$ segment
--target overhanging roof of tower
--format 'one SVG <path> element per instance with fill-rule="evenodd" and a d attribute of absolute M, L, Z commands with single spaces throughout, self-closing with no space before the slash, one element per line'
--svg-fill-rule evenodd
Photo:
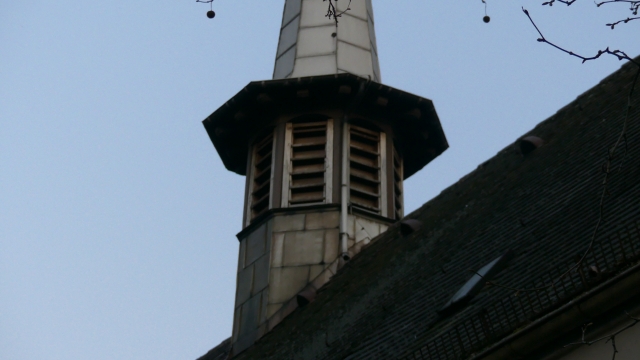
<path fill-rule="evenodd" d="M 237 94 L 203 121 L 205 127 L 226 168 L 241 175 L 245 175 L 249 141 L 257 133 L 261 131 L 278 117 L 284 114 L 313 113 L 330 107 L 341 110 L 349 117 L 364 117 L 388 123 L 392 126 L 398 139 L 397 143 L 404 158 L 404 179 L 410 177 L 449 147 L 432 101 L 397 89 L 350 74 L 346 74 L 251 82 Z"/>

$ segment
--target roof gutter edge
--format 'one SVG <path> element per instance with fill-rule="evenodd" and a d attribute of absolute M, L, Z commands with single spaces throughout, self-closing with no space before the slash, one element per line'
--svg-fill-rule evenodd
<path fill-rule="evenodd" d="M 473 359 L 494 360 L 509 358 L 521 357 L 531 353 L 552 342 L 554 339 L 549 339 L 548 334 L 553 332 L 565 333 L 565 331 L 582 325 L 591 318 L 603 313 L 621 304 L 640 293 L 640 262 L 620 274 L 583 294 L 557 309 L 528 325 L 521 330 L 504 338 L 490 347 L 470 358 Z"/>

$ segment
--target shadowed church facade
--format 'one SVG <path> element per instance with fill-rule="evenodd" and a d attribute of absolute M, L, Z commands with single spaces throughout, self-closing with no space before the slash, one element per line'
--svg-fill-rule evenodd
<path fill-rule="evenodd" d="M 526 358 L 533 350 L 553 357 L 550 343 L 570 333 L 585 317 L 620 316 L 621 306 L 630 309 L 638 301 L 635 277 L 610 305 L 556 326 L 553 335 L 524 342 L 531 350 L 498 347 L 521 328 L 618 276 L 622 270 L 635 266 L 635 250 L 640 254 L 639 221 L 640 168 L 631 164 L 611 188 L 618 193 L 610 225 L 602 230 L 604 237 L 620 234 L 628 244 L 602 254 L 592 280 L 577 272 L 566 278 L 580 285 L 559 293 L 534 294 L 548 300 L 524 300 L 503 288 L 486 289 L 485 282 L 495 277 L 515 288 L 544 283 L 541 276 L 573 256 L 573 249 L 581 249 L 594 218 L 586 210 L 597 197 L 597 181 L 591 169 L 599 149 L 614 135 L 613 122 L 601 124 L 594 118 L 605 112 L 614 119 L 620 119 L 619 93 L 629 87 L 629 65 L 558 113 L 415 212 L 405 217 L 403 182 L 449 147 L 431 101 L 382 84 L 376 44 L 373 8 L 370 0 L 353 0 L 338 24 L 325 16 L 327 3 L 319 0 L 286 0 L 272 80 L 252 82 L 202 122 L 226 169 L 247 177 L 240 233 L 234 320 L 231 337 L 201 359 L 254 358 L 474 358 L 482 351 L 494 358 Z M 556 171 L 555 155 L 570 152 L 568 164 Z M 636 165 L 640 155 L 636 149 L 629 152 L 627 161 Z M 478 269 L 482 277 L 469 279 L 468 269 Z M 599 259 L 595 249 L 584 273 Z M 338 10 L 346 11 L 347 1 L 337 1 Z M 638 134 L 638 125 L 632 125 L 628 135 Z M 579 137 L 569 130 L 580 123 Z M 501 310 L 496 303 L 511 302 Z"/>

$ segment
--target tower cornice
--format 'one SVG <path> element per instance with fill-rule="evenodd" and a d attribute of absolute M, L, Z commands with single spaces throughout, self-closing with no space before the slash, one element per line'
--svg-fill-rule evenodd
<path fill-rule="evenodd" d="M 203 121 L 204 127 L 227 169 L 241 175 L 246 175 L 248 149 L 247 145 L 254 136 L 270 124 L 271 120 L 285 112 L 294 115 L 303 112 L 308 113 L 330 106 L 345 112 L 362 83 L 364 96 L 360 104 L 350 110 L 350 116 L 360 116 L 386 123 L 395 128 L 399 145 L 404 155 L 404 179 L 408 178 L 448 148 L 448 144 L 432 101 L 425 98 L 350 74 L 339 74 L 290 79 L 283 79 L 251 82 L 222 106 Z"/>

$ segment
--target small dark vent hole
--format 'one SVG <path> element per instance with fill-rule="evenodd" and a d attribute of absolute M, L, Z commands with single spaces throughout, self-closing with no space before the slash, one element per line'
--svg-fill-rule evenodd
<path fill-rule="evenodd" d="M 527 136 L 519 141 L 519 143 L 520 149 L 523 155 L 526 155 L 532 152 L 536 149 L 544 145 L 544 140 L 538 137 L 534 136 Z"/>
<path fill-rule="evenodd" d="M 406 219 L 401 221 L 400 226 L 401 234 L 404 236 L 410 235 L 420 229 L 421 225 L 422 225 L 421 221 L 413 219 Z"/>

